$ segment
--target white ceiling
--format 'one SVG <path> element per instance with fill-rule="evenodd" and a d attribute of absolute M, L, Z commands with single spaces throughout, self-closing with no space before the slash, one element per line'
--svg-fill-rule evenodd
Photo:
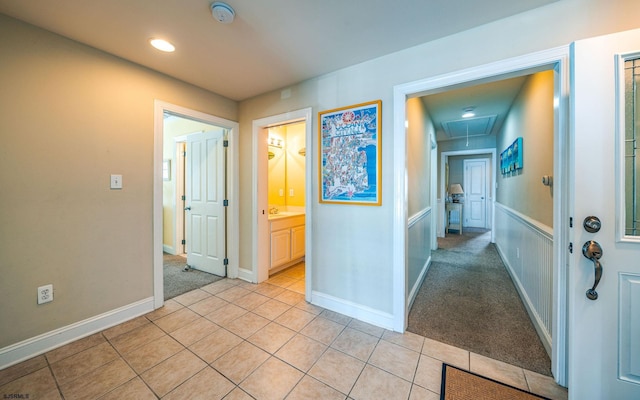
<path fill-rule="evenodd" d="M 238 101 L 281 88 L 355 64 L 407 48 L 553 2 L 558 0 L 297 0 L 227 0 L 228 4 L 235 9 L 237 19 L 231 24 L 221 24 L 212 17 L 208 0 L 0 0 L 0 12 L 75 40 Z M 174 43 L 178 49 L 172 54 L 161 53 L 147 45 L 150 37 L 163 37 Z"/>
<path fill-rule="evenodd" d="M 425 96 L 421 98 L 436 130 L 436 137 L 438 141 L 445 140 L 461 139 L 466 138 L 466 128 L 468 127 L 469 137 L 495 134 L 499 131 L 510 108 L 527 78 L 526 75 L 492 82 L 474 85 Z M 462 118 L 463 110 L 473 106 L 476 117 L 467 120 Z M 490 118 L 494 118 L 493 125 L 488 126 Z M 450 129 L 448 133 L 443 125 L 449 125 Z"/>

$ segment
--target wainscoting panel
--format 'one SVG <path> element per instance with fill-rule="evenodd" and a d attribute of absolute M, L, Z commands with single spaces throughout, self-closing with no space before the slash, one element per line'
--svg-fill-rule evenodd
<path fill-rule="evenodd" d="M 431 238 L 432 210 L 430 207 L 423 210 L 419 213 L 409 218 L 408 225 L 408 290 L 409 288 L 407 303 L 410 309 L 425 276 L 431 261 Z"/>
<path fill-rule="evenodd" d="M 547 352 L 551 354 L 552 311 L 553 299 L 552 291 L 553 283 L 553 229 L 546 226 L 500 204 L 496 203 L 495 212 L 495 231 L 496 247 L 508 270 Z"/>
<path fill-rule="evenodd" d="M 637 339 L 640 335 L 640 276 L 636 275 L 621 273 L 619 276 L 619 286 L 620 290 L 619 299 L 620 308 L 619 329 L 620 335 L 619 356 L 619 378 L 625 381 L 640 384 L 640 344 Z"/>

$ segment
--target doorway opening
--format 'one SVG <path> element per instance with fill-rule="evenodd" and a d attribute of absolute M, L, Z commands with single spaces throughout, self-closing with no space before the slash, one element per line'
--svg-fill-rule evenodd
<path fill-rule="evenodd" d="M 174 257 L 170 261 L 177 265 L 183 262 L 187 267 L 189 254 L 203 248 L 203 239 L 209 247 L 205 255 L 224 255 L 223 259 L 215 260 L 221 265 L 210 271 L 204 266 L 198 268 L 220 276 L 237 277 L 238 253 L 238 186 L 236 181 L 238 174 L 237 145 L 238 123 L 161 101 L 155 101 L 154 144 L 154 226 L 153 230 L 154 256 L 154 308 L 162 307 L 165 297 L 164 259 Z M 199 236 L 193 236 L 195 229 L 202 226 L 202 219 L 207 219 L 208 227 L 216 227 L 215 241 Z M 209 204 L 195 205 L 204 190 L 211 200 L 204 203 L 219 203 L 213 211 L 208 209 Z M 206 281 L 190 276 L 187 286 Z M 196 205 L 195 213 L 190 213 L 188 208 Z M 196 181 L 206 185 L 194 186 Z M 192 241 L 190 250 L 188 241 Z"/>
<path fill-rule="evenodd" d="M 406 104 L 409 99 L 490 82 L 495 82 L 508 78 L 528 75 L 543 71 L 553 71 L 553 173 L 554 181 L 552 207 L 553 211 L 552 231 L 548 232 L 543 228 L 540 233 L 549 239 L 550 246 L 547 250 L 551 262 L 551 278 L 550 315 L 546 316 L 551 322 L 549 339 L 552 344 L 551 362 L 553 375 L 558 383 L 566 386 L 566 275 L 564 266 L 567 265 L 567 255 L 561 250 L 568 246 L 569 231 L 562 221 L 567 218 L 568 190 L 566 183 L 568 176 L 566 162 L 568 158 L 568 107 L 567 103 L 569 82 L 568 48 L 563 47 L 490 64 L 397 86 L 394 90 L 394 132 L 406 132 L 403 125 L 407 115 Z M 401 325 L 404 330 L 407 323 L 408 307 L 413 299 L 406 297 L 407 271 L 406 250 L 408 242 L 406 206 L 401 203 L 402 199 L 396 199 L 396 209 L 404 209 L 406 213 L 395 213 L 394 222 L 394 246 L 395 284 L 398 290 L 406 298 L 396 303 L 397 311 L 405 318 Z M 407 136 L 399 134 L 394 137 L 394 166 L 397 185 L 396 192 L 403 193 L 405 189 L 404 175 L 406 166 Z M 494 220 L 493 229 L 508 226 L 509 221 L 504 219 L 506 214 L 513 218 L 523 217 L 520 221 L 530 222 L 524 213 L 508 213 L 500 204 L 496 204 L 492 219 Z M 444 205 L 441 201 L 431 207 L 437 207 L 438 223 L 443 227 L 444 213 Z M 508 246 L 515 253 L 523 248 Z M 432 171 L 432 179 L 437 179 L 437 175 Z M 430 260 L 425 266 L 425 270 L 429 268 Z M 404 310 L 399 309 L 404 304 Z"/>
<path fill-rule="evenodd" d="M 440 169 L 431 174 L 439 177 L 441 199 L 444 204 L 444 224 L 440 226 L 439 249 L 432 253 L 432 262 L 411 309 L 409 331 L 546 375 L 550 375 L 550 319 L 552 303 L 551 253 L 531 254 L 518 237 L 529 236 L 542 248 L 552 246 L 552 239 L 538 236 L 538 225 L 553 233 L 553 193 L 539 182 L 539 176 L 553 172 L 553 71 L 541 71 L 529 75 L 446 91 L 424 97 L 425 111 L 435 128 L 440 147 L 449 150 L 441 152 Z M 496 161 L 496 155 L 518 137 L 526 143 L 526 170 L 506 171 Z M 499 237 L 498 245 L 493 228 L 494 200 L 499 204 L 498 217 L 509 222 L 512 238 Z M 460 119 L 470 101 L 474 106 L 475 118 Z M 536 227 L 512 220 L 516 213 L 536 222 Z M 427 308 L 433 311 L 430 318 L 419 318 Z M 460 135 L 455 135 L 455 123 L 461 124 Z M 546 149 L 545 154 L 539 154 L 533 149 Z M 494 146 L 490 148 L 478 148 L 478 144 Z M 536 123 L 528 123 L 534 114 Z M 508 256 L 511 251 L 518 253 L 515 257 Z"/>
<path fill-rule="evenodd" d="M 250 281 L 256 283 L 265 281 L 272 275 L 290 267 L 294 267 L 289 271 L 304 281 L 305 300 L 310 301 L 311 297 L 312 258 L 311 235 L 312 211 L 311 158 L 313 145 L 311 135 L 311 109 L 308 108 L 253 121 L 253 155 L 254 159 L 253 182 L 254 193 L 253 200 L 254 241 L 253 246 L 253 270 L 240 270 L 240 274 Z M 301 264 L 305 268 L 301 275 Z"/>
<path fill-rule="evenodd" d="M 463 199 L 461 208 L 460 223 L 462 227 L 482 228 L 491 231 L 491 242 L 495 241 L 492 228 L 494 224 L 494 204 L 496 185 L 496 148 L 479 148 L 468 150 L 453 150 L 440 152 L 440 162 L 437 170 L 432 171 L 431 179 L 439 183 L 438 193 L 444 193 L 444 196 L 438 196 L 438 216 L 437 227 L 438 237 L 445 237 L 450 216 L 446 207 L 449 200 L 453 201 L 453 196 L 450 189 L 452 185 L 459 184 L 462 192 L 459 196 Z M 468 164 L 484 160 L 484 167 L 480 174 L 474 174 L 469 168 Z M 471 204 L 476 200 L 477 204 Z M 473 197 L 484 197 L 478 199 Z"/>
<path fill-rule="evenodd" d="M 226 214 L 224 204 L 226 196 L 226 148 L 223 143 L 228 133 L 225 128 L 167 112 L 164 115 L 163 144 L 163 259 L 164 299 L 166 300 L 214 282 L 226 276 Z"/>

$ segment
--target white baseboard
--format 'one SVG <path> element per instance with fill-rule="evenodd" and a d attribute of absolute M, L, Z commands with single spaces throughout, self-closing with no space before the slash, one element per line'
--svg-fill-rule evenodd
<path fill-rule="evenodd" d="M 393 330 L 394 324 L 394 315 L 383 312 L 352 302 L 319 292 L 313 291 L 311 298 L 311 304 L 325 308 L 376 326 L 391 330 Z"/>
<path fill-rule="evenodd" d="M 145 314 L 154 310 L 154 298 L 150 297 L 105 313 L 37 336 L 9 346 L 0 349 L 0 370 L 49 351 L 74 341 L 88 336 L 124 322 Z"/>
<path fill-rule="evenodd" d="M 163 244 L 163 253 L 171 254 L 172 255 L 176 255 L 176 251 L 175 251 L 174 247 L 169 245 Z"/>
<path fill-rule="evenodd" d="M 254 274 L 252 270 L 244 268 L 238 268 L 238 274 L 237 278 L 251 283 L 257 283 L 253 281 Z M 233 278 L 231 277 L 229 276 L 229 278 Z"/>

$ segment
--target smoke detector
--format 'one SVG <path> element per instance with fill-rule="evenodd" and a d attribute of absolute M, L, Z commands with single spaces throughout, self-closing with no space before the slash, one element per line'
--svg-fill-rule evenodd
<path fill-rule="evenodd" d="M 235 13 L 232 7 L 227 4 L 222 2 L 215 2 L 211 4 L 211 9 L 213 17 L 218 21 L 222 23 L 228 24 L 234 21 Z"/>

